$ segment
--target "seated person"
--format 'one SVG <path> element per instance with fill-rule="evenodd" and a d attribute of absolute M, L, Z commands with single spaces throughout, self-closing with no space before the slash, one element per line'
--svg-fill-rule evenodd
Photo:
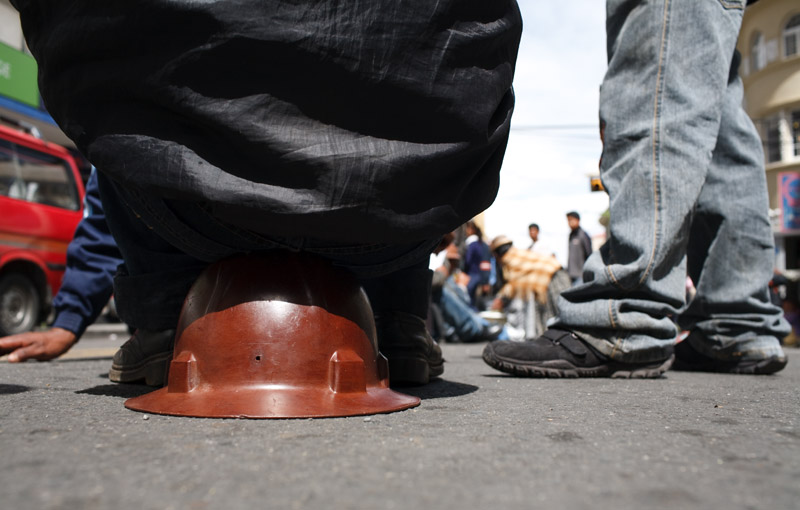
<path fill-rule="evenodd" d="M 508 237 L 501 235 L 492 240 L 491 249 L 503 274 L 504 285 L 499 291 L 492 308 L 496 310 L 506 310 L 511 325 L 523 331 L 525 339 L 534 338 L 546 329 L 547 321 L 558 315 L 557 300 L 561 292 L 571 286 L 571 280 L 554 256 L 516 248 Z"/>
<path fill-rule="evenodd" d="M 471 308 L 467 293 L 455 282 L 455 278 L 459 271 L 460 256 L 457 247 L 452 243 L 444 250 L 446 257 L 444 261 L 432 268 L 434 272 L 432 288 L 432 303 L 435 328 L 434 334 L 439 338 L 443 338 L 448 342 L 460 342 L 469 343 L 474 342 L 489 341 L 501 338 L 504 332 L 503 326 L 491 323 L 482 317 Z"/>

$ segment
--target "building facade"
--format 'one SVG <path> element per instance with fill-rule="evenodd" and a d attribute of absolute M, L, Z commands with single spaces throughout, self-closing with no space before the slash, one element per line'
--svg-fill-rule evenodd
<path fill-rule="evenodd" d="M 58 127 L 46 110 L 39 94 L 37 83 L 37 65 L 26 46 L 21 28 L 19 15 L 8 0 L 0 0 L 0 120 L 7 119 L 5 122 L 11 121 L 35 127 L 41 134 L 43 139 L 71 148 L 75 146 Z"/>
<path fill-rule="evenodd" d="M 741 73 L 745 89 L 744 107 L 757 127 L 763 142 L 768 187 L 778 254 L 777 265 L 779 269 L 800 270 L 800 3 L 796 0 L 760 0 L 747 7 L 738 44 L 742 59 Z"/>

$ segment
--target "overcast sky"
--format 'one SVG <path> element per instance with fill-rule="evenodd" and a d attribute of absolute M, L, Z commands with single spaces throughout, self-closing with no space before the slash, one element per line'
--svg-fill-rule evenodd
<path fill-rule="evenodd" d="M 486 234 L 490 238 L 500 234 L 509 235 L 519 247 L 528 247 L 527 225 L 534 221 L 541 226 L 544 241 L 563 262 L 566 256 L 568 229 L 564 214 L 572 209 L 581 213 L 582 225 L 591 235 L 603 233 L 604 229 L 596 220 L 609 204 L 605 193 L 590 193 L 587 174 L 596 172 L 601 149 L 597 128 L 598 92 L 606 66 L 605 35 L 605 2 L 598 0 L 565 0 L 557 2 L 543 2 L 539 0 L 519 0 L 524 26 L 514 82 L 516 103 L 509 143 L 501 174 L 500 190 L 496 201 L 486 212 Z M 576 130 L 544 130 L 541 126 L 562 126 L 576 125 L 590 127 Z"/>

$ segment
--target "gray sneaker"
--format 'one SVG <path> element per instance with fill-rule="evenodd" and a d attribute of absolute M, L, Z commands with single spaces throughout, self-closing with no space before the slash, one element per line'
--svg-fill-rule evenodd
<path fill-rule="evenodd" d="M 123 383 L 143 383 L 150 386 L 160 387 L 165 385 L 169 368 L 169 364 L 172 358 L 175 330 L 149 331 L 137 329 L 129 340 L 125 342 L 113 356 L 111 369 L 109 371 L 109 378 L 112 382 Z"/>
<path fill-rule="evenodd" d="M 701 353 L 694 348 L 689 340 L 696 335 L 701 337 L 701 333 L 693 331 L 687 338 L 677 344 L 675 348 L 676 360 L 672 370 L 683 371 L 693 371 L 723 373 L 757 375 L 767 375 L 775 373 L 783 369 L 787 364 L 787 358 L 783 356 L 775 356 L 759 359 L 738 359 L 724 360 L 712 358 Z"/>

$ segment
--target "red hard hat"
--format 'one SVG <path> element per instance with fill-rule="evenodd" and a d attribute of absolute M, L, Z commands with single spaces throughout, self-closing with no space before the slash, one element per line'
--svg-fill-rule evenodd
<path fill-rule="evenodd" d="M 282 252 L 273 252 L 257 256 L 239 256 L 216 263 L 207 268 L 191 288 L 183 306 L 176 334 L 176 342 L 166 388 L 126 401 L 125 406 L 135 410 L 159 414 L 205 417 L 283 418 L 331 417 L 393 412 L 418 405 L 420 399 L 389 390 L 387 360 L 378 352 L 373 315 L 367 297 L 352 275 L 315 256 Z"/>

